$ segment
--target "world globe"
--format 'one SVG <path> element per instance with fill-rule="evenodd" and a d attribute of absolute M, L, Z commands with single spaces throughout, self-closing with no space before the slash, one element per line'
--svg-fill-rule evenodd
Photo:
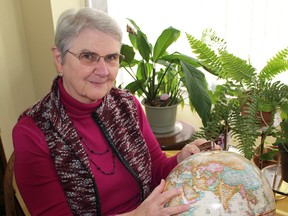
<path fill-rule="evenodd" d="M 205 215 L 214 216 L 263 216 L 270 216 L 275 215 L 276 205 L 274 195 L 270 185 L 265 177 L 258 167 L 243 156 L 234 152 L 224 151 L 207 151 L 192 155 L 177 165 L 166 178 L 166 183 L 164 191 L 178 187 L 182 187 L 183 191 L 180 195 L 175 197 L 168 202 L 165 206 L 176 206 L 180 204 L 189 204 L 190 208 L 189 212 L 182 213 L 181 216 L 201 216 Z"/>

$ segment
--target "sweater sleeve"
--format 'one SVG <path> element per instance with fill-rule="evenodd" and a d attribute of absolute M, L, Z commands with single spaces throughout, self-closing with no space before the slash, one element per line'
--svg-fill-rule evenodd
<path fill-rule="evenodd" d="M 16 182 L 22 197 L 31 215 L 51 216 L 52 215 L 72 215 L 59 179 L 58 178 L 53 162 L 50 157 L 49 149 L 43 133 L 39 129 L 31 118 L 27 116 L 23 116 L 18 122 L 13 129 L 12 136 L 13 136 L 13 140 L 15 156 L 15 160 L 14 169 Z"/>
<path fill-rule="evenodd" d="M 148 146 L 151 158 L 152 168 L 152 188 L 154 188 L 159 184 L 160 184 L 161 179 L 165 179 L 173 168 L 177 165 L 177 155 L 173 156 L 174 157 L 167 158 L 166 154 L 161 150 L 160 145 L 154 135 L 151 129 L 143 109 L 139 101 L 135 98 L 135 101 L 139 118 L 139 122 L 141 129 L 143 135 Z"/>

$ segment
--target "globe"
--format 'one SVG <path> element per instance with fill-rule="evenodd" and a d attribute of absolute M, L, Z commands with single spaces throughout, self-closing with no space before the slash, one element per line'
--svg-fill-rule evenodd
<path fill-rule="evenodd" d="M 166 183 L 164 191 L 177 187 L 182 187 L 183 191 L 180 195 L 175 197 L 168 202 L 165 206 L 176 206 L 180 204 L 189 204 L 190 208 L 189 212 L 182 213 L 181 216 L 201 216 L 205 215 L 214 216 L 263 216 L 270 216 L 275 215 L 276 205 L 274 195 L 271 187 L 266 178 L 257 166 L 243 156 L 234 152 L 224 151 L 207 151 L 192 155 L 177 165 L 169 174 L 166 179 Z"/>

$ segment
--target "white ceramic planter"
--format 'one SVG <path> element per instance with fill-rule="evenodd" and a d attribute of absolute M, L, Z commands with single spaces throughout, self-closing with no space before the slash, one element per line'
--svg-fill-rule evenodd
<path fill-rule="evenodd" d="M 178 104 L 170 106 L 164 107 L 158 107 L 148 106 L 142 103 L 144 105 L 146 114 L 147 117 L 151 128 L 154 133 L 168 133 L 174 130 L 176 121 L 177 109 Z"/>

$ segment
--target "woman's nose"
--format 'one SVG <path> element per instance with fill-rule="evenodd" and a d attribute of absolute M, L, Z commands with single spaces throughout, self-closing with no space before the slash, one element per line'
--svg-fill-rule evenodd
<path fill-rule="evenodd" d="M 108 66 L 107 65 L 104 59 L 105 58 L 99 58 L 98 62 L 97 60 L 96 69 L 96 74 L 98 74 L 103 77 L 107 77 L 109 74 Z"/>

